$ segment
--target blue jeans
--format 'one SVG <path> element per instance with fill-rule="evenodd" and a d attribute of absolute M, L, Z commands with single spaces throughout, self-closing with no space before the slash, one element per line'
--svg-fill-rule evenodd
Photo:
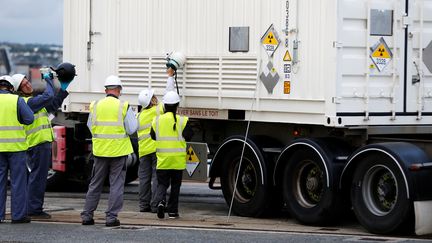
<path fill-rule="evenodd" d="M 10 169 L 11 195 L 11 216 L 12 220 L 19 220 L 27 216 L 27 174 L 28 172 L 26 164 L 27 158 L 27 151 L 23 151 L 19 152 L 0 152 L 0 221 L 5 219 L 6 204 L 7 192 L 7 180 L 8 172 Z"/>
<path fill-rule="evenodd" d="M 52 145 L 50 141 L 45 143 L 39 144 L 33 147 L 28 149 L 29 157 L 30 157 L 29 166 L 31 171 L 28 177 L 28 213 L 31 215 L 35 214 L 39 214 L 43 211 L 44 197 L 46 188 L 47 178 L 49 167 L 52 163 Z"/>

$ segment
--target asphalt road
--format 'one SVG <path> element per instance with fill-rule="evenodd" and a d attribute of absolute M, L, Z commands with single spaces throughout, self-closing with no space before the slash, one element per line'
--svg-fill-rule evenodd
<path fill-rule="evenodd" d="M 184 182 L 181 189 L 179 211 L 180 219 L 158 219 L 154 213 L 139 213 L 138 208 L 138 186 L 135 182 L 125 188 L 124 205 L 123 209 L 119 216 L 121 227 L 109 228 L 105 227 L 105 212 L 107 201 L 107 193 L 103 194 L 95 216 L 96 226 L 82 226 L 80 216 L 84 204 L 85 192 L 47 192 L 45 200 L 45 210 L 52 215 L 52 219 L 34 221 L 30 224 L 16 225 L 10 224 L 8 220 L 0 225 L 0 242 L 106 242 L 204 242 L 311 242 L 332 242 L 337 241 L 360 242 L 374 242 L 378 241 L 393 242 L 412 242 L 431 241 L 432 237 L 398 236 L 399 237 L 379 236 L 370 234 L 353 219 L 349 219 L 339 224 L 328 227 L 310 226 L 304 226 L 282 213 L 271 218 L 250 218 L 228 215 L 229 209 L 225 202 L 221 191 L 210 190 L 206 183 Z M 10 210 L 8 199 L 7 212 Z"/>
<path fill-rule="evenodd" d="M 247 243 L 254 242 L 269 242 L 273 243 L 282 242 L 330 242 L 375 242 L 379 241 L 390 242 L 426 242 L 423 240 L 418 240 L 403 238 L 392 238 L 364 236 L 338 235 L 285 232 L 268 232 L 248 230 L 237 230 L 217 229 L 183 228 L 160 226 L 126 226 L 114 228 L 109 228 L 102 226 L 83 226 L 74 224 L 38 222 L 29 224 L 19 225 L 4 224 L 0 226 L 0 238 L 1 242 L 208 242 L 243 242 Z"/>

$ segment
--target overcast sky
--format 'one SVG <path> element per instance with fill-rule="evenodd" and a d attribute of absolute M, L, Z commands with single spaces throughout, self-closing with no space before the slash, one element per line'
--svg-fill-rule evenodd
<path fill-rule="evenodd" d="M 31 43 L 54 44 L 62 45 L 63 35 L 63 0 L 0 0 L 0 42 L 8 41 L 6 42 Z"/>

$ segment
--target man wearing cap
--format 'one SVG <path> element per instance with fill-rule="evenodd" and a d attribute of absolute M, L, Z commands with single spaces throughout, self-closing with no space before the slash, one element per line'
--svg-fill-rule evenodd
<path fill-rule="evenodd" d="M 32 220 L 27 216 L 27 173 L 26 162 L 27 158 L 26 151 L 28 147 L 26 140 L 26 134 L 24 129 L 24 125 L 28 125 L 32 123 L 34 119 L 33 112 L 23 99 L 12 93 L 14 89 L 12 84 L 14 80 L 9 76 L 2 76 L 0 79 L 0 114 L 2 114 L 0 117 L 0 223 L 5 219 L 7 189 L 8 171 L 10 171 L 11 193 L 11 223 L 28 223 Z"/>
<path fill-rule="evenodd" d="M 110 191 L 108 201 L 108 207 L 106 211 L 106 221 L 105 225 L 108 227 L 119 226 L 120 222 L 117 217 L 123 205 L 123 196 L 126 171 L 126 162 L 127 156 L 133 152 L 132 144 L 128 135 L 133 134 L 137 129 L 138 125 L 134 114 L 129 106 L 128 102 L 119 100 L 122 88 L 122 82 L 117 76 L 111 75 L 104 82 L 106 97 L 97 101 L 93 101 L 90 105 L 90 112 L 87 124 L 92 134 L 93 149 L 94 161 L 91 182 L 90 182 L 83 211 L 81 214 L 82 221 L 82 225 L 93 225 L 94 221 L 93 216 L 98 204 L 105 180 L 109 174 Z"/>
<path fill-rule="evenodd" d="M 49 167 L 52 162 L 52 150 L 53 132 L 48 114 L 57 111 L 64 99 L 68 96 L 68 92 L 66 91 L 67 85 L 61 85 L 60 91 L 54 96 L 53 74 L 46 73 L 42 75 L 46 83 L 46 87 L 43 93 L 35 96 L 33 96 L 34 91 L 32 85 L 24 74 L 16 74 L 12 76 L 14 83 L 14 88 L 17 93 L 22 96 L 34 113 L 34 123 L 25 126 L 27 137 L 27 142 L 29 147 L 28 154 L 30 159 L 28 164 L 30 172 L 28 176 L 28 215 L 33 218 L 50 219 L 51 215 L 43 211 L 44 197 Z"/>

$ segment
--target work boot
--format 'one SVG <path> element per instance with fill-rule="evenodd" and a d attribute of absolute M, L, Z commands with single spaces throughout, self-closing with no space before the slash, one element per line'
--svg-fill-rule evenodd
<path fill-rule="evenodd" d="M 94 225 L 95 224 L 94 219 L 90 219 L 86 220 L 82 220 L 82 225 Z"/>
<path fill-rule="evenodd" d="M 29 223 L 31 222 L 31 218 L 26 216 L 27 217 L 21 218 L 23 219 L 13 220 L 12 218 L 11 222 L 12 224 L 16 224 Z"/>
<path fill-rule="evenodd" d="M 117 219 L 113 220 L 115 221 L 110 222 L 106 222 L 106 227 L 111 227 L 120 226 L 120 221 Z"/>
<path fill-rule="evenodd" d="M 177 213 L 168 213 L 169 218 L 171 219 L 175 219 L 179 218 L 179 214 Z"/>
<path fill-rule="evenodd" d="M 158 204 L 157 211 L 157 216 L 159 219 L 163 219 L 165 215 L 164 216 L 165 212 L 165 203 L 166 202 L 162 201 Z"/>

